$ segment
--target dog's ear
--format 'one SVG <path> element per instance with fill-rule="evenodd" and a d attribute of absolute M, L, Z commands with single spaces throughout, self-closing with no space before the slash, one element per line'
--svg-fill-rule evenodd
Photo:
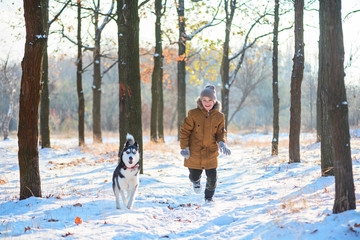
<path fill-rule="evenodd" d="M 136 142 L 132 145 L 136 146 L 137 149 L 139 149 L 139 146 L 137 142 Z"/>

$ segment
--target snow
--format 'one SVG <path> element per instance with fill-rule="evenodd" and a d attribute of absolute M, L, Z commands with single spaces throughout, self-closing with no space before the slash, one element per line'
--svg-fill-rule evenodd
<path fill-rule="evenodd" d="M 316 134 L 305 133 L 301 134 L 301 163 L 288 164 L 287 134 L 279 134 L 279 156 L 271 156 L 271 147 L 272 133 L 266 134 L 253 133 L 245 135 L 235 134 L 228 134 L 228 145 L 232 153 L 230 157 L 219 155 L 218 184 L 213 203 L 204 203 L 203 194 L 195 194 L 188 178 L 188 171 L 184 166 L 176 136 L 167 137 L 165 144 L 150 144 L 148 137 L 144 138 L 144 174 L 140 175 L 140 187 L 132 210 L 128 210 L 122 206 L 121 210 L 115 208 L 115 200 L 111 186 L 112 174 L 117 162 L 118 138 L 104 138 L 104 144 L 91 144 L 91 139 L 86 139 L 88 146 L 81 148 L 77 146 L 78 142 L 77 138 L 53 138 L 51 149 L 39 149 L 40 168 L 43 198 L 32 197 L 19 202 L 19 171 L 17 155 L 17 138 L 0 142 L 0 238 L 13 239 L 157 239 L 165 238 L 176 239 L 354 239 L 360 238 L 360 214 L 359 209 L 333 215 L 332 210 L 334 199 L 334 177 L 320 177 L 320 144 L 315 142 Z M 352 156 L 355 187 L 359 190 L 360 180 L 360 139 L 357 130 L 351 133 Z M 204 190 L 206 179 L 204 175 L 201 182 Z M 360 198 L 358 192 L 355 197 Z"/>

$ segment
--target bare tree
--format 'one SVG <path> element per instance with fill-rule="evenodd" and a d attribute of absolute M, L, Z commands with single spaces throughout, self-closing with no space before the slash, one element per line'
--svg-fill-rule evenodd
<path fill-rule="evenodd" d="M 233 119 L 236 115 L 243 107 L 246 101 L 250 95 L 258 86 L 261 82 L 265 81 L 269 73 L 268 69 L 264 66 L 267 59 L 264 53 L 263 57 L 256 58 L 256 54 L 253 54 L 253 58 L 246 61 L 243 65 L 243 69 L 242 73 L 238 78 L 238 80 L 234 83 L 234 87 L 238 88 L 241 93 L 240 96 L 237 97 L 238 101 L 232 101 L 232 107 L 233 111 L 229 118 L 228 123 L 229 125 Z M 259 48 L 255 48 L 254 51 L 251 51 L 248 53 L 252 55 L 253 52 L 259 51 Z"/>
<path fill-rule="evenodd" d="M 291 78 L 291 96 L 290 119 L 289 149 L 289 163 L 300 162 L 300 144 L 301 116 L 301 86 L 303 78 L 304 66 L 304 48 L 303 25 L 304 0 L 294 0 L 295 16 L 295 51 L 293 59 L 293 68 Z"/>
<path fill-rule="evenodd" d="M 329 113 L 329 105 L 328 104 L 329 100 L 329 96 L 334 97 L 328 94 L 329 89 L 331 73 L 329 68 L 331 59 L 331 51 L 328 50 L 331 48 L 326 48 L 330 42 L 329 37 L 327 31 L 327 25 L 329 20 L 327 14 L 328 14 L 324 9 L 327 5 L 323 3 L 319 4 L 323 8 L 319 15 L 320 32 L 319 41 L 319 62 L 318 79 L 317 102 L 317 130 L 318 136 L 317 140 L 321 142 L 321 176 L 334 176 L 334 154 L 332 149 L 333 143 L 333 133 L 331 119 Z"/>
<path fill-rule="evenodd" d="M 18 136 L 18 153 L 20 176 L 20 199 L 25 199 L 32 196 L 41 197 L 41 183 L 39 167 L 38 140 L 38 119 L 39 115 L 38 110 L 40 98 L 41 87 L 42 65 L 43 57 L 45 52 L 47 40 L 46 30 L 47 26 L 46 17 L 47 0 L 34 0 L 32 1 L 24 1 L 24 13 L 26 28 L 26 37 L 24 57 L 22 61 L 22 67 L 23 71 L 21 80 L 20 103 L 19 117 Z"/>
<path fill-rule="evenodd" d="M 82 84 L 83 59 L 82 50 L 83 49 L 82 42 L 81 32 L 82 28 L 81 7 L 81 1 L 77 1 L 77 21 L 78 25 L 77 30 L 77 43 L 78 51 L 76 64 L 77 68 L 76 75 L 78 102 L 78 130 L 79 146 L 81 146 L 85 145 L 85 99 Z"/>
<path fill-rule="evenodd" d="M 93 141 L 96 143 L 102 143 L 101 118 L 101 84 L 102 80 L 101 67 L 101 36 L 102 32 L 107 24 L 110 20 L 110 16 L 113 10 L 115 0 L 112 0 L 112 3 L 110 9 L 106 15 L 101 25 L 99 25 L 100 4 L 100 0 L 98 0 L 94 7 L 94 20 L 95 36 L 94 41 L 93 62 L 94 66 L 93 85 L 92 87 L 93 91 L 93 107 L 92 111 L 93 115 Z"/>
<path fill-rule="evenodd" d="M 338 213 L 356 208 L 355 190 L 353 178 L 350 139 L 348 116 L 348 108 L 344 78 L 344 51 L 341 12 L 341 0 L 328 1 L 324 0 L 320 0 L 320 38 L 319 47 L 322 48 L 322 55 L 320 61 L 321 65 L 328 63 L 327 68 L 328 77 L 329 77 L 327 104 L 328 104 L 328 113 L 330 120 L 333 137 L 332 144 L 332 151 L 334 155 L 335 163 L 334 167 L 335 179 L 335 199 L 333 209 L 333 213 Z M 320 43 L 326 43 L 321 46 Z M 322 142 L 323 140 L 323 131 L 322 133 Z M 324 64 L 321 60 L 325 60 Z"/>
<path fill-rule="evenodd" d="M 117 0 L 117 15 L 118 37 L 118 58 L 119 88 L 119 136 L 120 140 L 119 153 L 126 140 L 126 134 L 129 133 L 133 135 L 140 147 L 141 153 L 143 148 L 142 133 L 142 116 L 141 93 L 141 86 L 139 58 L 139 27 L 138 4 L 138 0 Z M 140 162 L 141 168 L 141 173 L 143 173 L 143 160 L 142 153 Z"/>
<path fill-rule="evenodd" d="M 185 34 L 186 36 L 185 29 L 185 0 L 179 0 L 178 7 L 177 5 L 178 21 L 179 31 L 178 48 L 177 71 L 177 81 L 178 97 L 177 95 L 178 100 L 177 104 L 178 120 L 178 138 L 179 140 L 180 128 L 181 124 L 183 120 L 186 116 L 186 85 L 185 81 L 186 73 L 185 66 L 186 68 L 186 41 Z"/>
<path fill-rule="evenodd" d="M 279 15 L 279 0 L 275 0 L 274 17 L 273 43 L 273 57 L 272 61 L 273 73 L 273 82 L 272 86 L 273 94 L 273 128 L 272 149 L 272 155 L 278 155 L 279 133 L 279 100 L 280 102 L 278 91 L 278 37 Z"/>
<path fill-rule="evenodd" d="M 164 58 L 162 50 L 162 40 L 161 19 L 165 12 L 166 6 L 166 0 L 163 7 L 162 0 L 155 0 L 155 13 L 156 17 L 155 28 L 155 43 L 154 66 L 152 76 L 152 83 L 151 90 L 152 94 L 151 117 L 151 126 L 150 131 L 151 141 L 156 142 L 164 142 L 163 109 L 164 109 L 163 94 L 163 58 Z"/>
<path fill-rule="evenodd" d="M 51 148 L 50 137 L 49 116 L 50 110 L 50 106 L 49 89 L 48 84 L 49 86 L 48 67 L 48 55 L 47 48 L 46 46 L 43 62 L 42 85 L 41 97 L 40 106 L 40 145 L 44 148 Z M 47 22 L 46 32 L 47 36 L 49 34 L 49 30 L 51 26 L 59 17 L 66 8 L 71 1 L 72 0 L 68 0 L 61 9 L 54 17 L 54 18 L 49 21 L 49 13 L 48 6 L 46 9 L 46 24 Z M 47 0 L 47 7 L 49 4 L 49 0 Z"/>
<path fill-rule="evenodd" d="M 4 140 L 8 139 L 10 122 L 13 117 L 15 106 L 15 95 L 18 85 L 18 77 L 16 73 L 16 65 L 9 66 L 9 55 L 6 60 L 3 64 L 1 70 L 1 77 L 0 77 L 2 84 L 2 90 L 7 96 L 9 100 L 9 103 L 7 113 L 3 114 L 3 116 L 1 116 L 1 125 L 2 123 L 1 129 L 3 134 L 3 138 Z"/>
<path fill-rule="evenodd" d="M 244 61 L 246 51 L 252 47 L 260 39 L 269 35 L 273 34 L 273 32 L 269 32 L 255 36 L 250 40 L 250 36 L 255 27 L 260 24 L 263 19 L 267 16 L 271 15 L 267 9 L 265 9 L 265 12 L 261 14 L 259 13 L 257 18 L 255 19 L 250 27 L 246 32 L 242 47 L 233 56 L 229 56 L 230 48 L 230 42 L 232 22 L 234 18 L 235 12 L 237 10 L 242 6 L 246 6 L 246 3 L 243 3 L 238 6 L 237 4 L 237 0 L 224 0 L 225 18 L 225 38 L 223 44 L 223 53 L 220 72 L 221 76 L 222 88 L 221 94 L 222 104 L 222 110 L 225 115 L 226 126 L 228 125 L 229 107 L 229 102 L 230 92 L 231 86 L 235 83 L 236 77 L 241 68 Z M 235 60 L 239 61 L 235 65 L 235 69 L 231 72 L 230 63 Z M 281 32 L 292 27 L 288 27 L 278 31 Z"/>
<path fill-rule="evenodd" d="M 109 11 L 105 14 L 100 13 L 100 0 L 96 1 L 98 2 L 93 1 L 94 8 L 80 7 L 93 13 L 93 21 L 95 33 L 94 40 L 94 47 L 84 45 L 78 41 L 74 41 L 68 36 L 64 32 L 64 26 L 62 26 L 62 35 L 72 43 L 78 46 L 80 46 L 84 49 L 93 51 L 93 62 L 90 64 L 93 65 L 93 83 L 92 87 L 93 93 L 93 106 L 92 110 L 93 124 L 93 143 L 102 143 L 101 118 L 101 85 L 103 76 L 113 67 L 116 65 L 117 61 L 116 61 L 101 73 L 101 60 L 102 56 L 101 51 L 101 36 L 103 31 L 105 27 L 110 21 L 112 16 L 112 12 L 114 7 L 115 0 L 111 0 L 111 5 Z M 105 16 L 101 24 L 99 22 L 99 16 Z M 83 68 L 82 73 L 85 69 L 91 65 Z M 79 87 L 77 91 L 79 92 Z"/>

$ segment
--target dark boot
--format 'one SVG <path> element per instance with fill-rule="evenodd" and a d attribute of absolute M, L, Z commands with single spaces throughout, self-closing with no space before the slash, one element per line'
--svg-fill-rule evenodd
<path fill-rule="evenodd" d="M 208 202 L 213 202 L 213 198 L 215 191 L 216 190 L 211 190 L 205 189 L 205 201 Z"/>

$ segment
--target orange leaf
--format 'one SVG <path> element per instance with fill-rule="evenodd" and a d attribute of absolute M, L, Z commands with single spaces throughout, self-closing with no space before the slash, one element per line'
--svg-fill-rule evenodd
<path fill-rule="evenodd" d="M 354 227 L 360 227 L 360 224 L 355 223 Z"/>
<path fill-rule="evenodd" d="M 154 214 L 153 218 L 156 219 L 156 216 Z"/>
<path fill-rule="evenodd" d="M 81 218 L 80 217 L 76 217 L 75 220 L 76 225 L 77 224 L 81 224 L 82 222 Z"/>
<path fill-rule="evenodd" d="M 29 226 L 27 227 L 25 227 L 25 232 L 31 229 Z"/>
<path fill-rule="evenodd" d="M 1 179 L 0 180 L 0 184 L 6 184 L 6 181 Z"/>
<path fill-rule="evenodd" d="M 185 54 L 181 54 L 183 55 L 179 55 L 177 58 L 177 61 L 185 61 L 186 59 L 186 58 Z"/>

